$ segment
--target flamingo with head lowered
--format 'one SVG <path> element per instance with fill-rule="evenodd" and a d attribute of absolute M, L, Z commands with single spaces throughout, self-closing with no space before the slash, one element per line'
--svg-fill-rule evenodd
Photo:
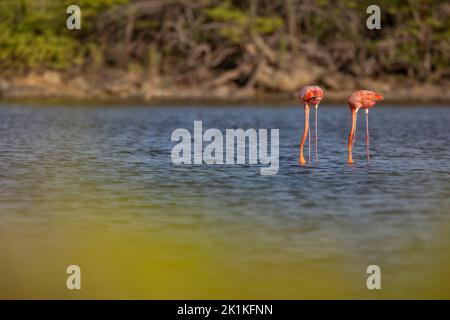
<path fill-rule="evenodd" d="M 357 115 L 359 109 L 365 109 L 366 115 L 366 146 L 367 156 L 368 162 L 370 158 L 369 151 L 369 134 L 368 115 L 369 109 L 375 105 L 378 101 L 383 100 L 383 96 L 380 94 L 373 91 L 367 90 L 359 90 L 352 93 L 348 98 L 348 103 L 351 110 L 352 118 L 352 124 L 351 129 L 348 140 L 348 163 L 353 165 L 352 151 L 356 133 Z"/>
<path fill-rule="evenodd" d="M 309 165 L 311 162 L 311 142 L 309 120 L 309 113 L 310 105 L 315 105 L 315 152 L 316 164 L 318 161 L 318 125 L 317 118 L 318 106 L 321 101 L 323 97 L 323 92 L 321 88 L 317 86 L 306 86 L 301 89 L 298 96 L 300 100 L 304 105 L 305 119 L 304 132 L 300 144 L 300 155 L 299 162 L 302 166 L 306 163 L 303 152 L 303 147 L 305 143 L 307 137 L 309 137 L 308 144 L 309 151 L 308 155 Z"/>

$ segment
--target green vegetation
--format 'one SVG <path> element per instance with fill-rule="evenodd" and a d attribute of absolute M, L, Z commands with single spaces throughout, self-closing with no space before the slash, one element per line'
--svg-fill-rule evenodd
<path fill-rule="evenodd" d="M 370 30 L 366 29 L 366 8 L 375 1 L 289 0 L 182 0 L 2 0 L 0 4 L 0 71 L 4 74 L 18 74 L 49 69 L 76 72 L 112 68 L 149 70 L 164 75 L 177 75 L 179 79 L 193 81 L 208 81 L 213 75 L 240 69 L 233 81 L 242 85 L 251 81 L 252 70 L 266 60 L 272 67 L 283 68 L 300 56 L 333 72 L 340 72 L 356 76 L 377 76 L 385 74 L 403 74 L 423 80 L 438 80 L 450 77 L 450 4 L 443 0 L 402 0 L 376 1 L 382 11 L 382 30 Z M 78 4 L 82 11 L 82 30 L 71 31 L 66 28 L 66 7 L 71 4 Z"/>

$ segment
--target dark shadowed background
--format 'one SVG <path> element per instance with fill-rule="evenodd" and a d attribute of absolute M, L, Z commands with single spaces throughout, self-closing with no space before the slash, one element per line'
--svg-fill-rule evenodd
<path fill-rule="evenodd" d="M 0 91 L 4 98 L 44 97 L 68 97 L 85 99 L 108 98 L 144 99 L 149 101 L 191 99 L 241 100 L 273 95 L 291 99 L 301 85 L 320 84 L 327 90 L 327 100 L 342 100 L 351 90 L 368 88 L 382 92 L 391 101 L 449 101 L 450 53 L 450 4 L 444 0 L 337 1 L 287 0 L 189 0 L 183 1 L 161 0 L 3 0 L 0 4 Z M 66 7 L 75 3 L 81 7 L 81 30 L 68 30 L 66 26 Z M 366 26 L 367 6 L 377 4 L 381 10 L 381 29 L 369 30 Z"/>

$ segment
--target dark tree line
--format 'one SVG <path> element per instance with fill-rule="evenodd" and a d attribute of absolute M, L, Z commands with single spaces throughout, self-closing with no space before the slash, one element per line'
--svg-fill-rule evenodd
<path fill-rule="evenodd" d="M 262 84 L 275 90 L 277 85 L 273 81 L 284 82 L 277 76 L 277 71 L 303 70 L 303 72 L 314 72 L 312 65 L 331 73 L 340 73 L 358 77 L 378 77 L 389 74 L 405 75 L 425 81 L 439 81 L 450 76 L 450 2 L 443 0 L 400 0 L 376 1 L 382 10 L 382 30 L 367 30 L 366 25 L 366 8 L 375 1 L 345 0 L 341 1 L 323 0 L 136 0 L 83 0 L 77 1 L 35 0 L 3 0 L 0 5 L 0 70 L 5 74 L 15 74 L 48 69 L 67 70 L 71 72 L 82 72 L 110 68 L 131 69 L 169 77 L 173 80 L 215 86 L 232 83 L 242 87 Z M 82 8 L 82 29 L 78 31 L 67 31 L 65 8 L 74 2 Z"/>

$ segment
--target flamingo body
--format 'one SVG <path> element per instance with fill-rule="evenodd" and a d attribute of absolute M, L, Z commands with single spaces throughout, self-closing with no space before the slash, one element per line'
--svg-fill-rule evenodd
<path fill-rule="evenodd" d="M 353 92 L 348 98 L 347 102 L 348 101 L 350 108 L 351 109 L 367 109 L 373 107 L 376 103 L 378 101 L 383 99 L 382 95 L 373 91 L 367 90 L 360 90 Z"/>
<path fill-rule="evenodd" d="M 318 86 L 305 86 L 300 90 L 299 95 L 299 99 L 304 103 L 310 103 L 315 105 L 319 103 L 322 99 L 323 97 L 323 93 L 322 89 Z"/>

